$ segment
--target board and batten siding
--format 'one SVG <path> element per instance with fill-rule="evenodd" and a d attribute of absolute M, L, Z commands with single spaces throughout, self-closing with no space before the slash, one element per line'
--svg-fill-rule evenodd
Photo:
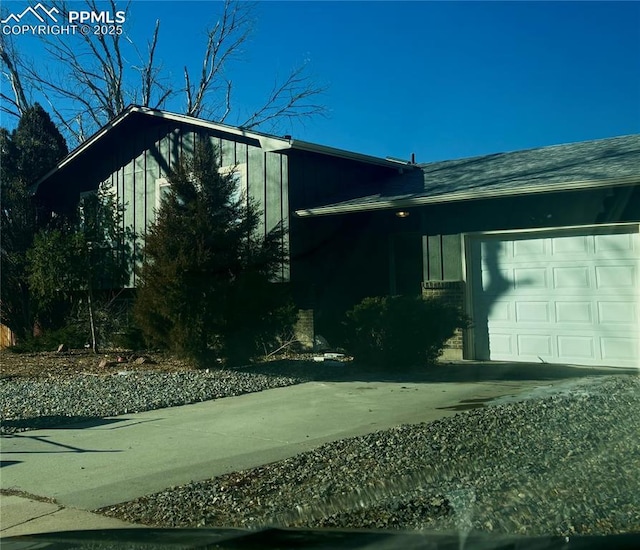
<path fill-rule="evenodd" d="M 166 125 L 147 129 L 133 134 L 131 142 L 123 146 L 122 159 L 114 159 L 118 168 L 105 180 L 115 192 L 120 204 L 124 205 L 123 225 L 134 229 L 137 236 L 133 244 L 136 253 L 141 252 L 147 229 L 154 220 L 157 202 L 158 180 L 164 178 L 177 164 L 181 156 L 191 154 L 197 139 L 209 138 L 220 154 L 219 167 L 227 169 L 241 165 L 247 195 L 262 213 L 259 231 L 264 235 L 281 223 L 288 228 L 289 211 L 288 194 L 288 160 L 285 154 L 266 151 L 253 145 L 227 139 L 212 132 L 195 131 L 187 126 Z M 278 279 L 289 281 L 289 266 L 287 261 Z M 286 230 L 283 242 L 287 256 L 289 248 L 289 234 Z M 132 287 L 137 283 L 133 274 L 130 283 Z"/>

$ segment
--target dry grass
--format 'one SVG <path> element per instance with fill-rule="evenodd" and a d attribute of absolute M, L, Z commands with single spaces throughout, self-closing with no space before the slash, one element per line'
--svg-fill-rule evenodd
<path fill-rule="evenodd" d="M 35 377 L 55 375 L 74 375 L 83 373 L 100 374 L 107 374 L 121 370 L 137 370 L 169 372 L 191 370 L 195 367 L 188 362 L 165 354 L 144 354 L 145 362 L 141 364 L 134 362 L 141 355 L 133 355 L 129 352 L 119 352 L 115 351 L 96 354 L 86 350 L 73 350 L 62 352 L 50 352 L 16 353 L 4 349 L 0 354 L 0 377 Z M 106 366 L 102 363 L 106 359 Z"/>

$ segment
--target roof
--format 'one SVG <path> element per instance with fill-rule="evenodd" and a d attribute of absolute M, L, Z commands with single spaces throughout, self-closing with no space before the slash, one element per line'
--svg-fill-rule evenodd
<path fill-rule="evenodd" d="M 79 157 L 83 156 L 98 144 L 108 139 L 115 129 L 130 125 L 134 128 L 140 123 L 141 118 L 151 120 L 167 120 L 197 128 L 213 130 L 231 137 L 246 140 L 266 151 L 283 152 L 291 149 L 311 152 L 392 168 L 398 169 L 410 163 L 366 155 L 335 148 L 293 139 L 288 136 L 280 137 L 185 115 L 134 105 L 130 105 L 116 117 L 72 151 L 36 183 L 35 190 L 43 182 L 65 167 L 71 164 Z"/>
<path fill-rule="evenodd" d="M 640 134 L 468 158 L 423 164 L 419 165 L 424 177 L 417 181 L 410 173 L 390 180 L 384 192 L 295 212 L 300 216 L 317 216 L 399 208 L 519 195 L 524 195 L 636 184 L 640 183 Z"/>

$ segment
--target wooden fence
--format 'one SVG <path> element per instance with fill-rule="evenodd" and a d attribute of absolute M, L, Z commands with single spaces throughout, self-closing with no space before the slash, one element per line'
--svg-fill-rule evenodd
<path fill-rule="evenodd" d="M 0 349 L 2 349 L 15 345 L 15 337 L 11 330 L 7 326 L 0 324 Z"/>

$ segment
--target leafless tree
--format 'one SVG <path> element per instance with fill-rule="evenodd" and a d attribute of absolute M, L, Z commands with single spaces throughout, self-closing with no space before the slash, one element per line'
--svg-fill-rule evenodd
<path fill-rule="evenodd" d="M 0 89 L 0 111 L 19 118 L 30 105 L 26 97 L 20 74 L 20 60 L 11 37 L 0 33 L 0 60 L 2 64 L 2 70 L 3 78 L 10 84 L 13 96 L 7 94 Z"/>
<path fill-rule="evenodd" d="M 294 69 L 285 80 L 274 83 L 272 90 L 263 106 L 252 114 L 244 123 L 240 124 L 241 127 L 250 128 L 257 126 L 263 126 L 268 123 L 272 124 L 278 120 L 309 117 L 326 114 L 326 106 L 316 101 L 318 97 L 325 89 L 315 81 L 306 71 L 306 65 L 304 64 Z"/>
<path fill-rule="evenodd" d="M 126 34 L 84 34 L 41 37 L 49 57 L 45 69 L 41 64 L 27 63 L 20 59 L 15 49 L 2 45 L 2 60 L 5 78 L 11 83 L 14 97 L 8 99 L 7 113 L 18 115 L 26 102 L 23 85 L 45 98 L 58 123 L 71 141 L 80 142 L 123 110 L 130 103 L 155 108 L 165 108 L 168 102 L 184 97 L 183 113 L 220 122 L 226 122 L 232 112 L 233 82 L 226 77 L 226 68 L 230 61 L 240 56 L 253 27 L 255 5 L 239 0 L 225 0 L 218 21 L 206 31 L 206 38 L 199 74 L 193 74 L 184 66 L 184 83 L 176 82 L 157 59 L 156 54 L 160 36 L 160 21 L 157 21 L 144 51 Z M 284 80 L 275 83 L 264 104 L 243 122 L 236 114 L 234 122 L 246 128 L 255 128 L 287 119 L 308 117 L 324 113 L 325 109 L 317 98 L 326 90 L 310 77 L 304 64 L 294 69 Z M 70 11 L 65 0 L 50 0 L 49 5 L 58 9 L 61 16 L 67 18 Z M 110 12 L 124 11 L 127 19 L 130 12 L 131 1 L 123 8 L 110 0 Z M 95 0 L 85 0 L 88 11 L 100 11 Z"/>

